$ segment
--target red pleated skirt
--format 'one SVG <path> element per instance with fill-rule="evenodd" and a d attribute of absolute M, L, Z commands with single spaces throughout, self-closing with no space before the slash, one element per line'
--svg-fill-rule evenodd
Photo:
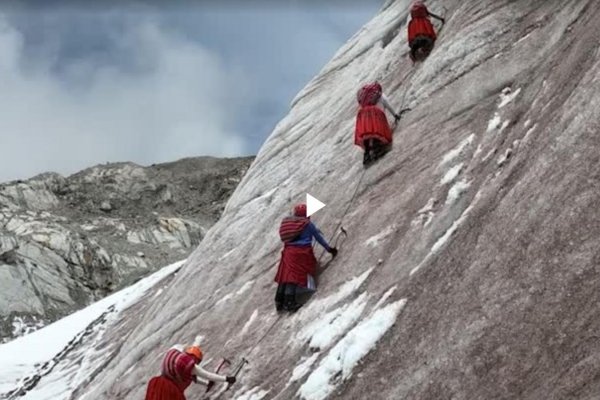
<path fill-rule="evenodd" d="M 408 37 L 409 45 L 413 42 L 416 37 L 421 36 L 425 36 L 431 38 L 435 43 L 436 37 L 436 33 L 432 23 L 428 18 L 414 18 L 409 22 L 408 29 Z"/>
<path fill-rule="evenodd" d="M 148 384 L 145 400 L 186 400 L 185 396 L 182 390 L 173 382 L 169 379 L 162 376 L 158 376 L 151 379 Z"/>
<path fill-rule="evenodd" d="M 308 275 L 316 276 L 316 271 L 317 261 L 314 255 L 312 246 L 301 246 L 285 245 L 284 249 L 282 253 L 275 280 L 278 284 L 291 283 L 296 284 L 302 287 L 306 288 Z"/>
<path fill-rule="evenodd" d="M 384 111 L 379 106 L 366 106 L 361 108 L 358 112 L 356 119 L 355 136 L 354 143 L 364 149 L 364 141 L 368 139 L 376 139 L 380 141 L 384 144 L 388 144 L 392 142 L 392 133 Z"/>

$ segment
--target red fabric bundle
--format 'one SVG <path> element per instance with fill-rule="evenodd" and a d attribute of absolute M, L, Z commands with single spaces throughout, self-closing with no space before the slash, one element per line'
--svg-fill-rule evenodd
<path fill-rule="evenodd" d="M 146 393 L 145 400 L 186 400 L 185 396 L 182 390 L 173 382 L 169 379 L 163 376 L 159 376 L 151 379 L 148 385 Z"/>
<path fill-rule="evenodd" d="M 392 142 L 392 133 L 386 116 L 383 110 L 376 106 L 367 106 L 360 109 L 357 115 L 356 122 L 354 143 L 364 149 L 364 141 L 368 139 L 376 139 L 380 141 L 384 144 L 388 144 Z"/>
<path fill-rule="evenodd" d="M 409 22 L 408 29 L 408 36 L 409 46 L 412 41 L 419 36 L 423 36 L 428 37 L 435 41 L 437 37 L 433 25 L 430 20 L 426 16 L 421 18 L 414 18 Z"/>
<path fill-rule="evenodd" d="M 411 7 L 410 12 L 411 14 L 411 18 L 424 18 L 428 17 L 429 13 L 427 7 L 421 2 L 416 1 Z"/>
<path fill-rule="evenodd" d="M 308 218 L 302 217 L 285 217 L 280 224 L 279 233 L 282 242 L 287 243 L 292 241 L 299 236 L 310 221 Z"/>
<path fill-rule="evenodd" d="M 196 361 L 193 356 L 179 351 L 175 349 L 172 349 L 167 352 L 162 364 L 162 375 L 170 380 L 179 387 L 182 393 L 195 379 L 193 372 Z"/>
<path fill-rule="evenodd" d="M 364 107 L 365 106 L 376 105 L 382 95 L 382 86 L 376 82 L 374 83 L 363 86 L 358 92 L 357 95 L 357 100 L 360 105 Z"/>
<path fill-rule="evenodd" d="M 278 284 L 289 283 L 297 284 L 302 287 L 307 287 L 307 275 L 315 276 L 316 272 L 317 261 L 313 251 L 312 246 L 295 246 L 286 244 L 284 247 L 275 280 Z"/>

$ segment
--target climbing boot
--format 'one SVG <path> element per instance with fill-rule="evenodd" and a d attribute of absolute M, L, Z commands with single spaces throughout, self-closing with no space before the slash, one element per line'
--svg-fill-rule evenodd
<path fill-rule="evenodd" d="M 292 313 L 296 312 L 302 305 L 296 302 L 295 295 L 290 294 L 286 294 L 285 297 L 284 307 L 283 305 L 284 310 L 289 312 Z"/>
<path fill-rule="evenodd" d="M 365 150 L 363 160 L 363 165 L 368 165 L 371 161 L 371 156 L 370 151 Z"/>

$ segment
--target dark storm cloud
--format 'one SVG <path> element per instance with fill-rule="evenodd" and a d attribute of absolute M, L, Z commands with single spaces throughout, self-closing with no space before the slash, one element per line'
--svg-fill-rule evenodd
<path fill-rule="evenodd" d="M 286 111 L 292 98 L 318 71 L 334 53 L 379 8 L 379 2 L 343 7 L 336 2 L 326 5 L 308 6 L 302 2 L 291 2 L 270 8 L 268 0 L 235 7 L 236 2 L 194 2 L 194 6 L 155 7 L 153 3 L 118 6 L 110 2 L 100 2 L 91 8 L 67 2 L 29 2 L 5 5 L 0 10 L 0 83 L 3 94 L 0 106 L 1 158 L 0 180 L 20 178 L 48 170 L 70 173 L 98 162 L 128 160 L 145 164 L 204 154 L 227 156 L 254 153 Z"/>

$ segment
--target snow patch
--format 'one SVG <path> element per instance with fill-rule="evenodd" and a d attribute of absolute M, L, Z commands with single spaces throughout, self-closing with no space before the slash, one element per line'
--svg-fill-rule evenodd
<path fill-rule="evenodd" d="M 359 319 L 365 308 L 367 303 L 368 297 L 366 293 L 363 293 L 351 303 L 343 306 L 327 314 L 308 325 L 299 335 L 299 340 L 304 341 L 310 338 L 309 348 L 321 350 L 328 347 L 345 332 Z"/>
<path fill-rule="evenodd" d="M 236 396 L 236 400 L 262 400 L 269 392 L 270 391 L 260 389 L 260 387 L 256 387 L 252 389 L 251 390 L 244 393 L 242 395 Z"/>
<path fill-rule="evenodd" d="M 488 122 L 487 132 L 490 133 L 495 130 L 499 127 L 501 122 L 501 118 L 499 114 L 497 113 L 495 113 L 493 118 Z"/>
<path fill-rule="evenodd" d="M 464 179 L 462 179 L 454 184 L 450 189 L 446 200 L 446 205 L 451 205 L 470 187 L 471 183 Z"/>
<path fill-rule="evenodd" d="M 235 292 L 228 293 L 228 294 L 224 296 L 215 303 L 215 306 L 219 306 L 227 302 L 232 299 L 232 298 L 240 295 L 244 293 L 250 289 L 254 283 L 254 280 L 250 280 L 243 285 Z"/>
<path fill-rule="evenodd" d="M 308 358 L 304 360 L 300 364 L 295 367 L 292 373 L 292 377 L 290 379 L 290 383 L 296 382 L 304 377 L 310 370 L 318 358 L 319 353 L 314 353 Z"/>
<path fill-rule="evenodd" d="M 530 32 L 525 35 L 515 42 L 513 46 L 516 45 L 521 42 L 525 40 L 529 37 L 530 37 L 533 31 L 531 32 Z"/>
<path fill-rule="evenodd" d="M 371 237 L 365 241 L 365 245 L 370 247 L 374 247 L 378 246 L 380 242 L 391 234 L 395 231 L 396 227 L 395 225 L 390 225 L 392 226 L 389 226 L 380 233 L 376 235 Z"/>
<path fill-rule="evenodd" d="M 497 165 L 499 166 L 503 166 L 508 160 L 512 154 L 513 151 L 512 148 L 508 148 L 505 152 L 505 153 L 501 155 L 497 161 Z"/>
<path fill-rule="evenodd" d="M 480 198 L 480 192 L 478 192 L 473 201 L 465 210 L 458 219 L 454 221 L 450 228 L 435 242 L 430 251 L 420 264 L 411 270 L 409 274 L 411 276 L 419 270 L 430 258 L 432 256 L 437 253 L 466 219 L 468 215 L 474 206 Z"/>
<path fill-rule="evenodd" d="M 484 162 L 488 160 L 492 155 L 496 153 L 497 149 L 495 148 L 491 150 L 482 158 L 482 160 L 480 161 Z"/>
<path fill-rule="evenodd" d="M 379 309 L 388 299 L 395 291 L 397 288 L 397 286 L 393 286 L 392 288 L 388 290 L 376 304 L 373 308 L 374 309 Z"/>
<path fill-rule="evenodd" d="M 460 155 L 465 148 L 473 143 L 475 136 L 476 135 L 472 134 L 471 135 L 459 143 L 460 144 L 444 155 L 439 165 L 441 167 L 453 160 Z"/>
<path fill-rule="evenodd" d="M 418 211 L 418 215 L 411 223 L 412 226 L 420 226 L 418 225 L 426 226 L 430 223 L 434 215 L 433 208 L 436 202 L 435 198 L 430 198 L 426 205 Z"/>
<path fill-rule="evenodd" d="M 256 309 L 251 316 L 244 326 L 241 331 L 241 336 L 244 336 L 247 332 L 249 328 L 256 319 L 258 315 L 258 309 Z"/>
<path fill-rule="evenodd" d="M 464 164 L 462 163 L 453 167 L 448 171 L 447 172 L 441 180 L 441 184 L 444 185 L 449 183 L 453 181 L 460 173 L 462 169 Z"/>
<path fill-rule="evenodd" d="M 222 260 L 226 258 L 232 254 L 236 249 L 237 248 L 234 248 L 232 249 L 227 252 L 222 256 L 221 256 L 219 260 Z"/>
<path fill-rule="evenodd" d="M 325 298 L 312 301 L 307 308 L 302 308 L 300 312 L 312 316 L 314 315 L 314 310 L 324 310 L 331 306 L 348 297 L 360 287 L 373 271 L 375 267 L 372 267 L 359 276 L 353 278 L 349 281 L 345 283 L 333 294 Z"/>
<path fill-rule="evenodd" d="M 235 296 L 231 293 L 228 293 L 228 294 L 224 296 L 215 303 L 216 306 L 218 306 L 225 303 Z"/>
<path fill-rule="evenodd" d="M 87 307 L 26 336 L 21 337 L 0 346 L 0 393 L 6 393 L 20 388 L 26 378 L 37 374 L 43 377 L 37 388 L 43 386 L 39 391 L 45 394 L 39 398 L 49 399 L 70 398 L 68 385 L 63 380 L 51 381 L 45 381 L 43 376 L 50 371 L 57 362 L 53 359 L 60 353 L 68 350 L 71 342 L 75 342 L 89 329 L 91 325 L 97 322 L 91 329 L 96 332 L 103 331 L 106 321 L 97 321 L 104 315 L 109 315 L 115 318 L 121 312 L 136 302 L 160 281 L 179 270 L 184 264 L 185 260 L 170 265 L 139 281 L 135 284 L 111 295 Z M 77 379 L 83 379 L 93 372 L 93 368 L 87 369 L 83 366 L 77 366 Z M 22 356 L 23 352 L 27 352 L 27 358 Z"/>
<path fill-rule="evenodd" d="M 406 299 L 402 299 L 374 312 L 370 317 L 364 320 L 344 336 L 320 363 L 318 368 L 313 371 L 298 391 L 301 398 L 307 400 L 322 400 L 329 396 L 335 389 L 336 385 L 342 380 L 348 379 L 351 375 L 353 369 L 363 357 L 369 353 L 383 336 L 394 324 L 399 313 L 406 303 Z"/>
<path fill-rule="evenodd" d="M 236 293 L 235 295 L 238 296 L 244 293 L 249 290 L 252 286 L 254 282 L 254 280 L 247 281 Z"/>
<path fill-rule="evenodd" d="M 434 209 L 433 208 L 435 204 L 435 200 L 434 198 L 430 198 L 425 206 L 418 211 L 419 214 L 425 213 L 430 211 Z"/>
<path fill-rule="evenodd" d="M 522 141 L 524 142 L 528 140 L 531 134 L 537 128 L 537 124 L 533 124 L 535 125 L 529 129 L 524 136 Z"/>
<path fill-rule="evenodd" d="M 521 91 L 521 88 L 518 88 L 516 91 L 512 92 L 512 88 L 508 87 L 504 89 L 500 95 L 500 102 L 498 106 L 498 108 L 502 108 L 511 102 L 518 96 Z"/>

